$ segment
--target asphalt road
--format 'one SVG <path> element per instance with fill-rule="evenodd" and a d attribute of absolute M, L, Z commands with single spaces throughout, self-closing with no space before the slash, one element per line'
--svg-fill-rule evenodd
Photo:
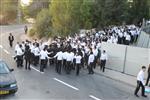
<path fill-rule="evenodd" d="M 13 58 L 14 52 L 14 48 L 10 48 L 9 46 L 8 39 L 8 35 L 11 31 L 15 37 L 15 41 L 14 43 L 15 45 L 17 41 L 21 41 L 19 37 L 23 34 L 24 34 L 24 25 L 15 25 L 13 26 L 6 26 L 0 27 L 1 30 L 0 35 L 0 59 L 2 59 L 7 62 L 7 64 L 11 67 L 9 68 L 14 68 L 14 72 L 13 73 L 15 76 L 19 87 L 18 92 L 14 95 L 9 95 L 2 98 L 0 99 L 21 100 L 31 99 L 38 100 L 89 100 L 150 100 L 150 96 L 147 98 L 142 98 L 144 97 L 137 98 L 133 95 L 135 87 L 132 87 L 114 80 L 98 75 L 100 74 L 89 75 L 86 69 L 82 69 L 79 76 L 76 76 L 74 71 L 69 75 L 65 74 L 64 70 L 61 75 L 57 74 L 55 71 L 54 66 L 52 66 L 48 65 L 44 73 L 40 73 L 39 71 L 39 67 L 31 66 L 32 67 L 31 71 L 27 70 L 24 69 L 26 68 L 17 68 L 15 62 Z"/>

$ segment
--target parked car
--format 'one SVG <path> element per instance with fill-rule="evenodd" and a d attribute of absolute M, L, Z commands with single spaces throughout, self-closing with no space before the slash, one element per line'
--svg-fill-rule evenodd
<path fill-rule="evenodd" d="M 13 94 L 15 94 L 17 92 L 18 88 L 16 80 L 13 74 L 12 75 L 12 71 L 14 71 L 14 69 L 10 69 L 6 63 L 2 60 L 0 58 L 0 95 Z"/>

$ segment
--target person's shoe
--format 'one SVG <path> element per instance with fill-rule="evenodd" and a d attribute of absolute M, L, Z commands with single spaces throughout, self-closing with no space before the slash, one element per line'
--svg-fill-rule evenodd
<path fill-rule="evenodd" d="M 147 95 L 142 95 L 142 97 L 147 97 Z"/>
<path fill-rule="evenodd" d="M 137 97 L 140 97 L 136 94 L 133 94 Z"/>

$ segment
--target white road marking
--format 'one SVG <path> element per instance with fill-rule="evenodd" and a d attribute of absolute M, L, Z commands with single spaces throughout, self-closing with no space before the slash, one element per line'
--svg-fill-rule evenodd
<path fill-rule="evenodd" d="M 78 91 L 79 89 L 66 83 L 56 78 L 52 78 L 55 80 L 71 88 Z"/>
<path fill-rule="evenodd" d="M 5 53 L 10 54 L 5 48 L 4 51 Z"/>
<path fill-rule="evenodd" d="M 1 48 L 3 49 L 3 46 L 1 44 L 0 47 Z"/>
<path fill-rule="evenodd" d="M 44 74 L 44 72 L 39 72 L 41 71 L 31 66 L 32 69 L 42 74 Z"/>
<path fill-rule="evenodd" d="M 100 99 L 92 95 L 90 95 L 88 96 L 95 100 L 103 100 L 101 99 Z"/>

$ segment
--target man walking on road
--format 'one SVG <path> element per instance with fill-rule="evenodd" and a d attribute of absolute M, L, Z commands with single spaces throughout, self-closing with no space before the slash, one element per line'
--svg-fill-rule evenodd
<path fill-rule="evenodd" d="M 144 79 L 144 72 L 146 71 L 146 67 L 144 66 L 142 66 L 142 68 L 140 72 L 138 73 L 137 78 L 137 86 L 135 91 L 134 94 L 136 97 L 139 97 L 138 94 L 137 94 L 140 88 L 141 86 L 142 88 L 142 95 L 143 97 L 147 97 L 147 95 L 145 95 L 145 89 L 144 84 L 145 86 Z"/>
<path fill-rule="evenodd" d="M 28 31 L 28 27 L 26 25 L 24 28 L 25 33 L 26 35 Z"/>
<path fill-rule="evenodd" d="M 12 33 L 10 33 L 8 38 L 10 47 L 13 47 L 14 35 L 13 37 Z"/>
<path fill-rule="evenodd" d="M 108 58 L 105 50 L 104 49 L 102 55 L 101 53 L 100 62 L 100 70 L 103 70 L 104 73 L 105 69 L 105 65 Z"/>

